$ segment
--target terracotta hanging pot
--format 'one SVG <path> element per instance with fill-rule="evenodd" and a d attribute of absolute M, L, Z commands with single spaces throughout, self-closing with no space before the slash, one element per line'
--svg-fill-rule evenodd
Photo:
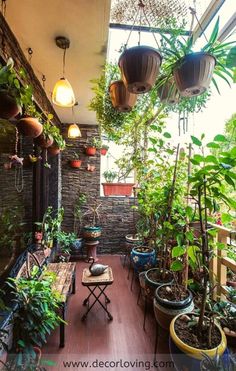
<path fill-rule="evenodd" d="M 119 66 L 121 71 L 122 79 L 129 92 L 136 94 L 140 94 L 148 92 L 151 89 L 155 82 L 158 74 L 162 59 L 161 56 L 156 49 L 146 46 L 137 46 L 125 50 L 121 55 L 119 59 Z"/>
<path fill-rule="evenodd" d="M 96 148 L 95 147 L 91 147 L 89 146 L 85 148 L 85 151 L 88 156 L 95 156 L 96 154 Z"/>
<path fill-rule="evenodd" d="M 18 127 L 19 132 L 25 136 L 36 138 L 41 134 L 42 134 L 43 129 L 43 125 L 41 124 L 37 118 L 27 116 L 20 119 L 17 124 L 17 129 Z"/>
<path fill-rule="evenodd" d="M 70 160 L 70 166 L 73 168 L 80 168 L 82 161 L 78 159 L 74 160 Z"/>
<path fill-rule="evenodd" d="M 131 111 L 136 102 L 137 98 L 137 95 L 135 94 L 130 93 L 125 86 L 123 81 L 122 80 L 119 80 L 112 82 L 109 88 L 112 104 L 115 109 L 121 112 L 127 112 Z"/>
<path fill-rule="evenodd" d="M 157 89 L 158 95 L 162 103 L 174 104 L 178 103 L 179 99 L 179 93 L 174 81 L 173 80 L 169 80 L 165 82 Z"/>
<path fill-rule="evenodd" d="M 45 137 L 44 134 L 41 134 L 40 136 L 36 138 L 35 143 L 42 148 L 49 148 L 53 143 L 53 138 L 51 137 Z"/>
<path fill-rule="evenodd" d="M 59 154 L 60 152 L 60 148 L 57 146 L 56 145 L 52 145 L 52 146 L 48 148 L 48 153 L 49 153 L 53 156 L 55 156 Z"/>
<path fill-rule="evenodd" d="M 21 108 L 17 103 L 15 98 L 6 90 L 0 90 L 0 118 L 6 119 L 10 119 L 16 116 L 21 112 Z"/>
<path fill-rule="evenodd" d="M 174 78 L 178 89 L 181 95 L 184 96 L 189 97 L 201 95 L 203 93 L 207 90 L 210 84 L 216 62 L 215 58 L 211 55 L 203 52 L 197 53 L 192 53 L 184 57 L 180 65 L 173 70 Z"/>

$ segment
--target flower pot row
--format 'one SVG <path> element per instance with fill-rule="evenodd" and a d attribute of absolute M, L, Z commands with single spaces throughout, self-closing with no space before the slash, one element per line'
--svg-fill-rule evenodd
<path fill-rule="evenodd" d="M 97 151 L 97 148 L 92 146 L 87 146 L 85 149 L 86 154 L 89 156 L 95 156 Z M 107 154 L 108 148 L 104 148 L 106 147 L 100 149 L 100 154 L 104 156 Z"/>

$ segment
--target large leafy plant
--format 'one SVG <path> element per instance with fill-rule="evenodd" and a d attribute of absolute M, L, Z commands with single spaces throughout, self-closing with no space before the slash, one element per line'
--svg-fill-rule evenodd
<path fill-rule="evenodd" d="M 14 298 L 17 305 L 14 315 L 13 324 L 13 347 L 12 351 L 15 356 L 12 360 L 14 365 L 21 369 L 34 370 L 34 368 L 30 368 L 34 359 L 36 358 L 35 349 L 34 347 L 41 347 L 46 341 L 46 337 L 63 321 L 58 314 L 58 312 L 62 299 L 59 293 L 52 288 L 53 284 L 56 278 L 54 274 L 45 270 L 42 273 L 39 278 L 40 271 L 38 267 L 33 267 L 30 278 L 9 279 L 8 284 L 11 287 Z"/>
<path fill-rule="evenodd" d="M 227 190 L 226 185 L 230 185 L 231 189 L 235 189 L 235 183 L 236 177 L 235 173 L 236 161 L 236 147 L 226 150 L 221 151 L 221 145 L 227 141 L 224 135 L 216 135 L 213 141 L 203 145 L 204 135 L 199 138 L 192 136 L 192 140 L 195 152 L 191 158 L 193 169 L 191 176 L 189 177 L 190 187 L 190 195 L 193 200 L 197 204 L 201 235 L 199 241 L 200 249 L 198 253 L 201 257 L 203 273 L 203 292 L 198 324 L 197 325 L 197 331 L 199 338 L 201 338 L 202 330 L 205 325 L 205 316 L 206 304 L 208 296 L 212 291 L 210 278 L 209 276 L 211 259 L 214 255 L 217 248 L 220 249 L 224 248 L 223 243 L 215 242 L 213 238 L 218 231 L 208 229 L 209 214 L 213 212 L 218 205 L 225 204 L 228 209 L 236 210 L 236 203 Z M 210 154 L 206 154 L 206 149 L 217 148 L 219 151 L 217 156 Z M 212 325 L 212 321 L 210 321 L 210 328 Z"/>

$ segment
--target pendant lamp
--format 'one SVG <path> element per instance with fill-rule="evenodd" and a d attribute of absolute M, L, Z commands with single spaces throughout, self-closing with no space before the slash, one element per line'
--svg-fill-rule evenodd
<path fill-rule="evenodd" d="M 68 132 L 68 138 L 73 139 L 78 138 L 82 136 L 79 127 L 75 122 L 74 106 L 72 106 L 72 111 L 73 119 L 74 123 L 69 125 Z M 74 104 L 76 105 L 79 103 Z"/>
<path fill-rule="evenodd" d="M 73 90 L 71 85 L 67 79 L 65 77 L 65 64 L 66 50 L 69 48 L 70 44 L 70 40 L 67 38 L 63 36 L 58 36 L 55 40 L 57 46 L 62 49 L 64 50 L 63 55 L 63 77 L 59 80 L 57 82 L 54 87 L 52 95 L 52 102 L 56 105 L 62 107 L 73 107 L 75 103 L 75 98 Z"/>

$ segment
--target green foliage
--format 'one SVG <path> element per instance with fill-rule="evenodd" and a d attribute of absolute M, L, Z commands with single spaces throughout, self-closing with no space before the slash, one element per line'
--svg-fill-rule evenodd
<path fill-rule="evenodd" d="M 14 246 L 17 236 L 20 236 L 22 232 L 22 228 L 24 224 L 22 220 L 23 216 L 22 213 L 22 209 L 19 207 L 12 207 L 8 208 L 5 208 L 1 210 L 0 211 L 0 246 L 1 252 L 3 248 L 6 251 L 12 250 Z"/>
<path fill-rule="evenodd" d="M 74 232 L 75 234 L 79 234 L 80 227 L 82 220 L 83 212 L 82 208 L 85 203 L 87 202 L 87 198 L 85 195 L 85 194 L 78 192 L 78 195 L 75 201 L 74 206 Z"/>
<path fill-rule="evenodd" d="M 3 89 L 7 91 L 10 95 L 14 97 L 19 105 L 25 107 L 23 108 L 27 108 L 28 105 L 32 105 L 32 95 L 33 89 L 32 91 L 32 86 L 26 85 L 22 85 L 19 81 L 16 73 L 14 69 L 14 63 L 13 61 L 10 57 L 6 65 L 4 66 L 0 66 L 0 89 Z M 20 77 L 24 78 L 25 74 L 25 72 L 21 69 L 19 73 Z"/>
<path fill-rule="evenodd" d="M 39 278 L 40 271 L 38 267 L 34 267 L 31 274 L 31 278 L 8 279 L 8 284 L 11 288 L 14 296 L 14 299 L 17 304 L 13 320 L 13 351 L 16 355 L 14 361 L 14 365 L 17 365 L 21 369 L 34 370 L 34 368 L 30 368 L 31 365 L 36 356 L 34 346 L 42 347 L 45 342 L 46 344 L 46 337 L 63 321 L 58 314 L 58 312 L 62 299 L 58 292 L 53 289 L 52 286 L 56 278 L 54 274 L 44 270 Z"/>
<path fill-rule="evenodd" d="M 63 253 L 70 253 L 71 249 L 71 245 L 76 241 L 77 237 L 75 233 L 69 233 L 62 231 L 57 231 L 55 235 L 55 237 L 60 245 L 61 251 Z"/>
<path fill-rule="evenodd" d="M 108 183 L 112 183 L 117 176 L 118 175 L 116 171 L 110 170 L 106 170 L 103 174 L 104 177 L 106 182 Z"/>
<path fill-rule="evenodd" d="M 66 143 L 63 137 L 60 132 L 60 130 L 57 126 L 53 125 L 50 128 L 50 136 L 53 138 L 54 144 L 55 145 L 61 150 L 64 150 L 66 147 Z"/>
<path fill-rule="evenodd" d="M 44 214 L 42 222 L 37 222 L 35 223 L 40 231 L 43 233 L 42 246 L 49 247 L 50 245 L 53 241 L 53 239 L 57 237 L 57 234 L 60 229 L 64 214 L 64 210 L 65 209 L 61 208 L 56 211 L 50 206 L 49 206 Z"/>

